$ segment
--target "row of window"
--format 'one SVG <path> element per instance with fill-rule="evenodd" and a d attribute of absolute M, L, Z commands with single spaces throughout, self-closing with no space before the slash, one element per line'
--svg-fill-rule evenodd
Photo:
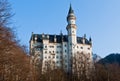
<path fill-rule="evenodd" d="M 55 58 L 55 56 L 47 56 L 49 57 L 46 56 L 43 58 L 48 59 L 46 58 L 50 59 L 50 58 L 54 59 Z M 62 56 L 56 56 L 56 59 L 57 58 L 63 59 L 62 58 Z"/>
<path fill-rule="evenodd" d="M 57 46 L 57 48 L 62 48 L 62 46 Z M 54 48 L 54 46 L 49 46 L 50 48 Z M 80 47 L 82 50 L 83 48 L 84 47 Z M 90 50 L 89 46 L 87 49 Z M 77 48 L 80 48 L 79 47 L 78 45 Z M 47 46 L 44 47 L 47 48 Z M 65 46 L 66 48 L 66 45 Z"/>
<path fill-rule="evenodd" d="M 82 50 L 83 48 L 84 47 L 80 47 Z M 87 49 L 90 50 L 89 46 Z M 78 45 L 77 48 L 80 48 L 79 47 Z"/>
<path fill-rule="evenodd" d="M 56 57 L 58 60 L 58 58 L 62 59 L 63 58 L 67 58 L 67 55 L 64 56 L 46 56 L 43 58 L 48 59 L 54 59 Z"/>
<path fill-rule="evenodd" d="M 64 61 L 45 61 L 45 65 L 52 64 L 56 64 L 54 63 L 59 64 L 60 64 Z M 67 65 L 64 66 L 67 67 Z M 66 60 L 65 62 L 67 62 Z"/>
<path fill-rule="evenodd" d="M 54 48 L 54 46 L 50 45 L 49 48 Z M 62 48 L 62 46 L 57 46 L 57 48 Z M 66 47 L 66 43 L 64 46 Z M 46 48 L 47 48 L 46 44 L 45 47 Z"/>
<path fill-rule="evenodd" d="M 45 54 L 48 53 L 55 53 L 55 51 L 48 51 L 50 52 L 46 51 L 45 50 Z M 62 51 L 56 51 L 56 53 L 62 53 Z M 65 54 L 67 51 L 68 50 L 65 50 Z"/>

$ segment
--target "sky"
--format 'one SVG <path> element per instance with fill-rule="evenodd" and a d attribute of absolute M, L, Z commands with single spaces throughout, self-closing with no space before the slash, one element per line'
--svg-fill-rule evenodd
<path fill-rule="evenodd" d="M 17 37 L 20 41 L 21 44 L 26 45 L 29 49 L 29 42 L 31 35 L 32 32 L 40 34 L 44 33 L 47 34 L 60 34 L 61 29 L 63 33 L 63 34 L 67 34 L 67 30 L 66 29 L 67 23 L 66 19 L 68 12 L 70 4 L 71 2 L 72 6 L 72 7 L 77 18 L 76 22 L 77 28 L 77 36 L 78 36 L 82 37 L 85 33 L 88 39 L 90 37 L 92 38 L 93 48 L 93 53 L 95 53 L 101 56 L 101 57 L 105 57 L 107 55 L 111 53 L 120 53 L 120 0 L 8 0 L 10 3 L 12 8 L 12 12 L 15 14 L 12 18 L 12 27 L 15 29 Z"/>

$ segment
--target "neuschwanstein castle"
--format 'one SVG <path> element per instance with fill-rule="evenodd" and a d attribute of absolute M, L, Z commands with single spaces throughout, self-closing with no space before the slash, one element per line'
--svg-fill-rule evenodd
<path fill-rule="evenodd" d="M 36 34 L 32 33 L 30 40 L 30 52 L 32 61 L 37 64 L 37 63 L 41 63 L 41 65 L 42 71 L 46 71 L 48 67 L 53 69 L 58 68 L 62 68 L 67 72 L 74 72 L 76 71 L 72 68 L 75 68 L 75 63 L 77 66 L 77 68 L 79 68 L 87 66 L 89 69 L 92 65 L 92 42 L 91 38 L 87 39 L 85 35 L 82 37 L 77 36 L 76 34 L 77 30 L 76 21 L 76 17 L 72 8 L 70 4 L 70 6 L 69 11 L 67 17 L 67 23 L 68 23 L 66 27 L 67 33 L 67 35 L 65 35 L 62 33 L 58 35 L 54 34 Z"/>

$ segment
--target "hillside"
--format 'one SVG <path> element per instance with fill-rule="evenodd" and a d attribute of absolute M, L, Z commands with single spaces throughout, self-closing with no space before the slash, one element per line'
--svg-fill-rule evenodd
<path fill-rule="evenodd" d="M 113 53 L 111 54 L 110 54 L 107 56 L 98 61 L 98 63 L 105 64 L 115 64 L 113 63 L 118 64 L 120 65 L 120 54 L 118 53 Z"/>

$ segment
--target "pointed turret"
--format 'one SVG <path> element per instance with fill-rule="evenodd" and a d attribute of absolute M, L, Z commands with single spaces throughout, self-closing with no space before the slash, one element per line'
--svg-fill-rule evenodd
<path fill-rule="evenodd" d="M 89 41 L 90 45 L 92 45 L 92 40 L 90 36 Z"/>
<path fill-rule="evenodd" d="M 68 11 L 67 20 L 68 24 L 75 24 L 75 22 L 76 18 L 74 14 L 74 9 L 73 11 L 72 7 L 70 3 L 69 13 Z"/>
<path fill-rule="evenodd" d="M 70 7 L 68 12 L 67 19 L 68 24 L 66 28 L 68 32 L 68 38 L 69 42 L 73 44 L 73 43 L 76 44 L 76 33 L 77 27 L 75 23 L 76 22 L 76 18 L 74 14 L 74 12 L 70 3 Z"/>
<path fill-rule="evenodd" d="M 75 12 L 73 10 L 71 5 L 71 3 L 70 6 L 69 10 L 68 15 Z"/>
<path fill-rule="evenodd" d="M 92 40 L 90 36 L 89 40 L 91 43 Z"/>

